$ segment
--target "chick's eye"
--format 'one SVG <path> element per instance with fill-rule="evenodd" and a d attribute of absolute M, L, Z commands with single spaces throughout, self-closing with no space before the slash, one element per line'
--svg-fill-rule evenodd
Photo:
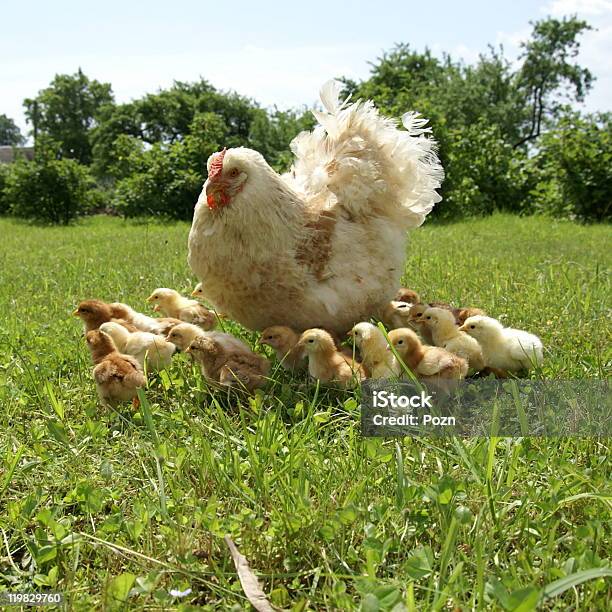
<path fill-rule="evenodd" d="M 427 316 L 426 318 L 427 320 L 431 320 L 431 316 Z"/>
<path fill-rule="evenodd" d="M 309 339 L 308 342 L 310 343 L 314 343 L 314 339 Z"/>
<path fill-rule="evenodd" d="M 403 340 L 399 340 L 398 343 L 398 345 L 402 345 L 404 341 Z"/>
<path fill-rule="evenodd" d="M 422 315 L 422 313 L 417 313 L 416 315 L 417 317 L 421 317 Z"/>
<path fill-rule="evenodd" d="M 471 330 L 472 329 L 475 329 L 475 325 L 470 325 Z"/>

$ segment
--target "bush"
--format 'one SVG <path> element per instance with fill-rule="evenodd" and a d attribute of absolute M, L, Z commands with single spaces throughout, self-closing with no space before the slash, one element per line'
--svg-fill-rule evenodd
<path fill-rule="evenodd" d="M 5 194 L 5 188 L 8 177 L 9 171 L 9 166 L 5 164 L 0 164 L 0 215 L 6 215 L 9 211 L 9 209 Z"/>
<path fill-rule="evenodd" d="M 531 161 L 532 171 L 536 185 L 531 191 L 531 204 L 534 211 L 558 217 L 566 217 L 587 221 L 610 221 L 612 210 L 612 118 L 611 114 L 581 117 L 573 112 L 563 117 L 555 128 L 542 136 L 538 154 Z"/>
<path fill-rule="evenodd" d="M 484 121 L 457 129 L 449 130 L 443 151 L 444 155 L 442 159 L 446 174 L 442 190 L 443 200 L 434 209 L 434 215 L 439 218 L 452 219 L 489 215 L 496 211 L 522 212 L 521 205 L 529 187 L 529 177 L 525 170 L 527 159 L 526 154 L 521 150 L 514 149 L 502 136 L 497 126 L 488 124 Z"/>
<path fill-rule="evenodd" d="M 154 215 L 177 219 L 191 220 L 193 214 L 193 210 L 203 185 L 207 160 L 210 155 L 221 148 L 227 129 L 221 117 L 213 113 L 203 113 L 195 117 L 191 125 L 191 134 L 171 145 L 155 144 L 147 151 L 135 147 L 125 161 L 124 168 L 132 168 L 132 174 L 127 174 L 117 183 L 114 204 L 117 210 L 126 217 L 134 217 Z"/>
<path fill-rule="evenodd" d="M 67 224 L 90 208 L 95 198 L 93 189 L 95 184 L 87 168 L 74 160 L 68 159 L 59 160 L 41 157 L 33 162 L 20 161 L 13 164 L 7 176 L 4 192 L 4 204 L 11 215 L 44 223 L 59 224 Z"/>

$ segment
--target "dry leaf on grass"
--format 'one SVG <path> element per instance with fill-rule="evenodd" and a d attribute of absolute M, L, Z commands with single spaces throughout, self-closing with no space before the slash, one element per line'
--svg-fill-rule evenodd
<path fill-rule="evenodd" d="M 246 558 L 241 554 L 232 540 L 228 535 L 224 539 L 229 549 L 233 560 L 244 592 L 248 600 L 258 612 L 274 612 L 274 611 L 261 587 L 257 578 L 251 569 Z"/>

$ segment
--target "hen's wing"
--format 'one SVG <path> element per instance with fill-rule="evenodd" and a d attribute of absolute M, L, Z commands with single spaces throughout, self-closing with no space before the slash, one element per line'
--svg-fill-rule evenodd
<path fill-rule="evenodd" d="M 437 192 L 443 177 L 443 171 L 436 154 L 436 142 L 426 135 L 431 130 L 424 127 L 427 122 L 416 113 L 407 113 L 401 118 L 405 130 L 399 129 L 396 121 L 381 116 L 370 101 L 351 103 L 339 101 L 341 83 L 331 80 L 323 86 L 320 96 L 326 111 L 312 111 L 320 124 L 311 132 L 303 132 L 292 141 L 291 147 L 296 159 L 292 169 L 284 178 L 310 202 L 312 208 L 344 213 L 350 218 L 369 216 L 373 214 L 392 218 L 406 229 L 419 226 L 436 203 L 441 199 Z"/>

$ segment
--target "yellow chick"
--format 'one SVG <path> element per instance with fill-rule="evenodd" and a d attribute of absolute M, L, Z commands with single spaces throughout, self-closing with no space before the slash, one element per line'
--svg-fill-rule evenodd
<path fill-rule="evenodd" d="M 199 364 L 206 379 L 229 386 L 246 387 L 249 392 L 265 384 L 270 365 L 267 359 L 251 351 L 234 351 L 223 346 L 219 341 L 208 335 L 198 335 L 186 350 Z"/>
<path fill-rule="evenodd" d="M 137 390 L 145 386 L 146 380 L 139 362 L 132 356 L 118 353 L 111 337 L 100 330 L 91 330 L 86 335 L 86 341 L 94 362 L 93 375 L 99 396 L 103 404 L 114 407 L 121 402 L 132 400 L 134 406 L 138 406 Z"/>
<path fill-rule="evenodd" d="M 166 316 L 178 319 L 184 322 L 195 324 L 205 330 L 209 330 L 214 328 L 217 322 L 217 318 L 214 312 L 206 308 L 197 301 L 186 298 L 180 295 L 177 291 L 166 288 L 158 288 L 147 298 L 147 302 L 154 303 L 154 311 L 162 311 Z"/>
<path fill-rule="evenodd" d="M 468 365 L 464 359 L 441 348 L 423 345 L 414 331 L 405 328 L 390 331 L 388 336 L 391 344 L 406 366 L 414 373 L 416 377 L 424 381 L 435 381 L 443 379 L 461 380 L 467 375 Z"/>
<path fill-rule="evenodd" d="M 121 317 L 130 323 L 139 330 L 159 335 L 166 335 L 173 326 L 181 322 L 179 319 L 168 317 L 151 317 L 145 314 L 136 311 L 125 303 L 116 302 L 108 305 L 116 312 L 123 313 Z"/>
<path fill-rule="evenodd" d="M 377 379 L 381 379 L 400 376 L 401 372 L 401 367 L 394 355 L 388 349 L 387 342 L 381 330 L 373 324 L 367 322 L 363 322 L 354 326 L 348 334 L 354 341 L 361 354 L 362 361 L 362 365 L 367 372 L 370 378 Z"/>
<path fill-rule="evenodd" d="M 205 300 L 206 298 L 204 294 L 203 283 L 199 281 L 190 295 L 198 299 Z"/>
<path fill-rule="evenodd" d="M 107 322 L 100 325 L 100 330 L 109 335 L 112 339 L 118 351 L 135 357 L 142 367 L 146 364 L 148 371 L 157 371 L 161 369 L 166 368 L 170 365 L 172 357 L 176 350 L 175 345 L 167 341 L 163 337 L 147 332 L 140 331 L 130 333 L 122 326 L 113 322 Z"/>
<path fill-rule="evenodd" d="M 506 328 L 497 320 L 487 316 L 477 315 L 468 318 L 459 329 L 476 339 L 482 347 L 485 362 L 487 367 L 497 370 L 500 375 L 509 372 L 518 372 L 529 369 L 537 365 L 541 365 L 543 361 L 543 346 L 541 340 L 536 336 L 525 331 L 511 328 Z"/>
<path fill-rule="evenodd" d="M 303 332 L 297 345 L 305 351 L 308 358 L 308 368 L 310 376 L 325 383 L 334 381 L 344 387 L 353 386 L 365 378 L 365 371 L 360 364 L 338 350 L 332 336 L 327 332 L 321 329 L 310 329 Z"/>
<path fill-rule="evenodd" d="M 271 326 L 261 331 L 261 343 L 270 346 L 275 351 L 277 359 L 283 368 L 290 371 L 306 369 L 306 364 L 305 355 L 302 348 L 298 346 L 300 336 L 296 331 L 289 327 L 283 326 Z"/>
<path fill-rule="evenodd" d="M 413 328 L 413 322 L 410 318 L 410 314 L 411 304 L 403 301 L 391 301 L 384 310 L 381 318 L 383 322 L 388 329 L 395 329 L 405 327 Z"/>
<path fill-rule="evenodd" d="M 426 309 L 420 320 L 420 324 L 426 326 L 431 332 L 433 339 L 433 344 L 467 360 L 470 374 L 484 370 L 485 364 L 482 349 L 477 340 L 459 329 L 455 322 L 455 317 L 451 311 L 441 308 L 433 308 Z"/>

